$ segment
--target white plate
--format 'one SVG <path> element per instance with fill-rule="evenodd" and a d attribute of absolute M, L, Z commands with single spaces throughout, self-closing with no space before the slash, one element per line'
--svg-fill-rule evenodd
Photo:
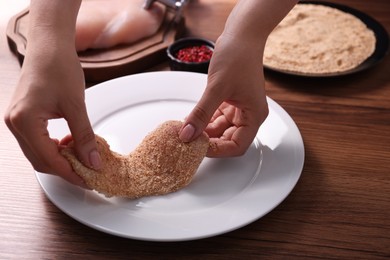
<path fill-rule="evenodd" d="M 133 200 L 118 198 L 107 198 L 93 191 L 87 191 L 72 185 L 57 177 L 40 173 L 36 173 L 39 182 L 47 196 L 58 208 L 81 223 L 98 230 L 118 236 L 135 239 L 154 241 L 178 241 L 198 239 L 218 235 L 244 226 L 260 218 L 272 210 L 287 197 L 299 179 L 303 167 L 304 157 L 304 146 L 299 130 L 288 114 L 274 100 L 268 99 L 270 112 L 269 116 L 260 128 L 257 136 L 245 155 L 236 158 L 222 159 L 204 159 L 191 184 L 180 191 L 163 196 L 150 197 Z M 127 153 L 133 150 L 146 134 L 152 130 L 159 124 L 168 119 L 182 119 L 188 114 L 202 94 L 206 83 L 206 75 L 186 72 L 152 72 L 123 77 L 102 83 L 86 90 L 86 102 L 91 122 L 96 133 L 106 138 L 113 150 L 122 153 Z M 60 138 L 69 132 L 64 120 L 52 120 L 49 125 L 51 136 Z"/>

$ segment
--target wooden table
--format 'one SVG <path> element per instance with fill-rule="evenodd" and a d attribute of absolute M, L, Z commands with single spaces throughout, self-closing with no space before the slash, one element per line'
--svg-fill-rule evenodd
<path fill-rule="evenodd" d="M 297 78 L 266 72 L 267 94 L 284 107 L 296 122 L 303 136 L 306 153 L 305 163 L 301 178 L 292 193 L 274 210 L 261 219 L 238 230 L 219 236 L 190 242 L 164 243 L 138 241 L 116 237 L 94 230 L 70 218 L 52 204 L 46 197 L 37 182 L 32 168 L 21 152 L 17 143 L 1 120 L 0 127 L 0 259 L 67 259 L 148 258 L 169 259 L 173 257 L 191 259 L 251 259 L 266 258 L 287 259 L 320 258 L 343 259 L 385 259 L 390 257 L 390 59 L 388 55 L 382 62 L 372 69 L 359 74 L 341 78 L 322 80 Z M 16 58 L 10 51 L 6 42 L 5 29 L 9 18 L 29 4 L 27 0 L 0 1 L 0 111 L 3 115 L 18 79 L 20 68 Z M 186 13 L 189 34 L 206 37 L 215 40 L 222 29 L 227 15 L 234 4 L 234 0 L 199 0 L 192 3 Z M 390 0 L 359 1 L 339 0 L 334 2 L 346 4 L 365 12 L 379 21 L 390 31 Z M 156 69 L 167 69 L 166 64 L 162 64 Z"/>

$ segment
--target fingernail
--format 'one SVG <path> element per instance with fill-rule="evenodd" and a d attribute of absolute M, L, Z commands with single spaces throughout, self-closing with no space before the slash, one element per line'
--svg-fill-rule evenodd
<path fill-rule="evenodd" d="M 187 124 L 182 130 L 179 136 L 180 139 L 185 142 L 189 142 L 193 136 L 195 132 L 195 127 L 191 124 Z"/>
<path fill-rule="evenodd" d="M 94 151 L 90 152 L 89 156 L 89 160 L 90 164 L 93 168 L 97 170 L 101 168 L 101 159 L 99 153 L 98 154 L 97 150 L 92 150 Z"/>

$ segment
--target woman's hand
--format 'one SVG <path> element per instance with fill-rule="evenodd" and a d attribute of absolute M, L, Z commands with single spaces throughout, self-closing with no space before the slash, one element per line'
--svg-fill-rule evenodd
<path fill-rule="evenodd" d="M 75 48 L 75 26 L 77 14 L 81 0 L 70 1 L 54 0 L 48 1 L 32 0 L 30 6 L 30 19 L 28 31 L 28 44 L 20 78 L 9 107 L 5 115 L 5 122 L 16 138 L 25 155 L 37 171 L 57 175 L 74 184 L 85 187 L 84 181 L 73 172 L 69 163 L 59 152 L 62 146 L 60 141 L 50 137 L 47 127 L 49 119 L 64 118 L 67 122 L 76 145 L 76 151 L 81 161 L 90 167 L 100 168 L 100 158 L 96 148 L 95 137 L 88 118 L 84 100 L 85 85 L 83 72 Z"/>
<path fill-rule="evenodd" d="M 264 85 L 264 78 L 262 70 L 262 55 L 257 47 L 244 44 L 240 41 L 228 35 L 224 35 L 217 40 L 215 50 L 210 65 L 207 87 L 202 97 L 186 120 L 185 125 L 180 135 L 181 140 L 187 141 L 194 137 L 198 136 L 204 129 L 210 137 L 211 145 L 207 156 L 212 157 L 225 157 L 242 155 L 248 148 L 252 142 L 261 124 L 266 118 L 268 114 L 268 107 L 265 94 Z M 251 47 L 254 51 L 249 51 Z"/>
<path fill-rule="evenodd" d="M 250 145 L 255 137 L 259 127 L 268 115 L 268 109 L 264 87 L 263 64 L 263 55 L 266 39 L 276 25 L 280 22 L 296 3 L 298 0 L 283 0 L 279 1 L 259 0 L 239 0 L 227 20 L 224 31 L 217 41 L 213 56 L 210 63 L 208 80 L 205 92 L 198 103 L 188 117 L 179 135 L 183 141 L 190 141 L 197 137 L 204 130 L 210 135 L 212 144 L 207 156 L 214 157 L 221 157 L 242 155 Z"/>
<path fill-rule="evenodd" d="M 84 101 L 84 78 L 81 66 L 74 48 L 57 48 L 50 54 L 51 46 L 40 46 L 48 51 L 44 54 L 40 53 L 38 58 L 34 50 L 30 50 L 24 62 L 21 76 L 15 92 L 5 116 L 5 122 L 16 138 L 25 155 L 37 171 L 57 175 L 76 185 L 84 186 L 82 179 L 75 174 L 67 160 L 59 152 L 61 146 L 58 140 L 50 138 L 47 128 L 48 120 L 56 118 L 66 118 L 77 147 L 78 154 L 83 162 L 92 167 L 99 168 L 99 156 L 96 150 L 94 135 L 88 118 Z"/>

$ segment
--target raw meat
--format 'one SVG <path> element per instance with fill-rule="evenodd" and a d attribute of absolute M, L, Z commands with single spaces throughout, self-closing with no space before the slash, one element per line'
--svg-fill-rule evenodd
<path fill-rule="evenodd" d="M 155 3 L 147 10 L 143 9 L 144 0 L 84 0 L 81 5 L 77 19 L 76 28 L 76 47 L 77 51 L 83 51 L 91 48 L 93 49 L 108 48 L 121 44 L 127 44 L 135 42 L 139 40 L 155 34 L 161 25 L 165 14 L 165 6 Z"/>

